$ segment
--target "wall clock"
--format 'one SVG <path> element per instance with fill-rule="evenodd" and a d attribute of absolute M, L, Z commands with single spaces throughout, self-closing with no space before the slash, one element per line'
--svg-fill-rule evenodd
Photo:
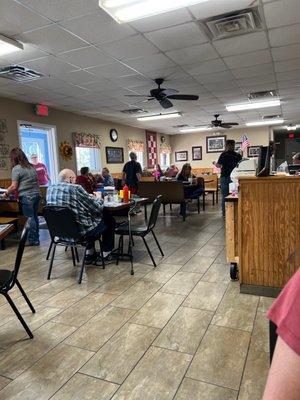
<path fill-rule="evenodd" d="M 110 132 L 110 138 L 112 142 L 116 142 L 118 138 L 118 133 L 116 129 L 111 129 Z"/>

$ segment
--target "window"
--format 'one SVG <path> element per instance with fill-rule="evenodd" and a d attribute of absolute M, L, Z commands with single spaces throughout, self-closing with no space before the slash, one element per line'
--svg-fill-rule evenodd
<path fill-rule="evenodd" d="M 141 165 L 142 169 L 144 168 L 144 152 L 140 151 L 134 151 L 137 156 L 137 163 L 138 161 Z M 128 153 L 128 157 L 129 155 L 132 151 L 129 151 Z"/>
<path fill-rule="evenodd" d="M 76 147 L 76 153 L 77 169 L 79 172 L 82 167 L 89 167 L 90 171 L 93 172 L 99 172 L 101 169 L 101 160 L 100 149 L 96 148 Z"/>
<path fill-rule="evenodd" d="M 160 167 L 163 169 L 165 169 L 169 167 L 170 165 L 170 153 L 161 153 L 160 156 Z"/>

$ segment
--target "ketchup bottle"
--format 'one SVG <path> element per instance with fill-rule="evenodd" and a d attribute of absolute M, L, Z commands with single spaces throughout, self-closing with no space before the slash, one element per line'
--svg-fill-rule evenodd
<path fill-rule="evenodd" d="M 129 201 L 129 189 L 127 185 L 126 184 L 123 188 L 123 202 L 128 203 Z"/>

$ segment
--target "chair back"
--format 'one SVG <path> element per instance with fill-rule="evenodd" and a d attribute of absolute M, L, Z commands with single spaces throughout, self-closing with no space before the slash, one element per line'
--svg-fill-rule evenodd
<path fill-rule="evenodd" d="M 148 224 L 148 230 L 153 230 L 156 224 L 159 212 L 160 209 L 162 196 L 160 195 L 158 196 L 157 196 L 153 203 L 149 219 Z"/>
<path fill-rule="evenodd" d="M 76 239 L 80 239 L 81 237 L 78 224 L 75 218 L 73 211 L 67 207 L 63 206 L 48 205 L 43 208 L 43 214 L 47 224 L 51 238 L 55 238 L 53 237 Z"/>
<path fill-rule="evenodd" d="M 27 223 L 22 230 L 21 238 L 20 238 L 17 252 L 15 262 L 13 273 L 13 279 L 11 283 L 10 282 L 10 287 L 11 289 L 14 285 L 16 281 L 21 263 L 27 238 L 28 234 L 29 227 Z"/>

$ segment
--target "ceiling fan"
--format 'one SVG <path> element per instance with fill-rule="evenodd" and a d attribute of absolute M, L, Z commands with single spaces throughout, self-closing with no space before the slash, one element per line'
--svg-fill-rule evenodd
<path fill-rule="evenodd" d="M 161 86 L 165 80 L 162 78 L 158 78 L 154 80 L 158 87 L 151 90 L 149 95 L 124 95 L 127 97 L 142 97 L 147 99 L 145 101 L 157 100 L 164 109 L 172 108 L 173 104 L 169 99 L 180 100 L 198 100 L 200 96 L 196 95 L 180 94 L 177 90 L 173 89 L 163 88 Z"/>
<path fill-rule="evenodd" d="M 223 121 L 217 118 L 221 115 L 220 114 L 216 114 L 214 115 L 215 119 L 211 122 L 212 127 L 219 127 L 228 129 L 232 127 L 233 126 L 235 126 L 240 125 L 236 122 L 221 122 Z"/>

